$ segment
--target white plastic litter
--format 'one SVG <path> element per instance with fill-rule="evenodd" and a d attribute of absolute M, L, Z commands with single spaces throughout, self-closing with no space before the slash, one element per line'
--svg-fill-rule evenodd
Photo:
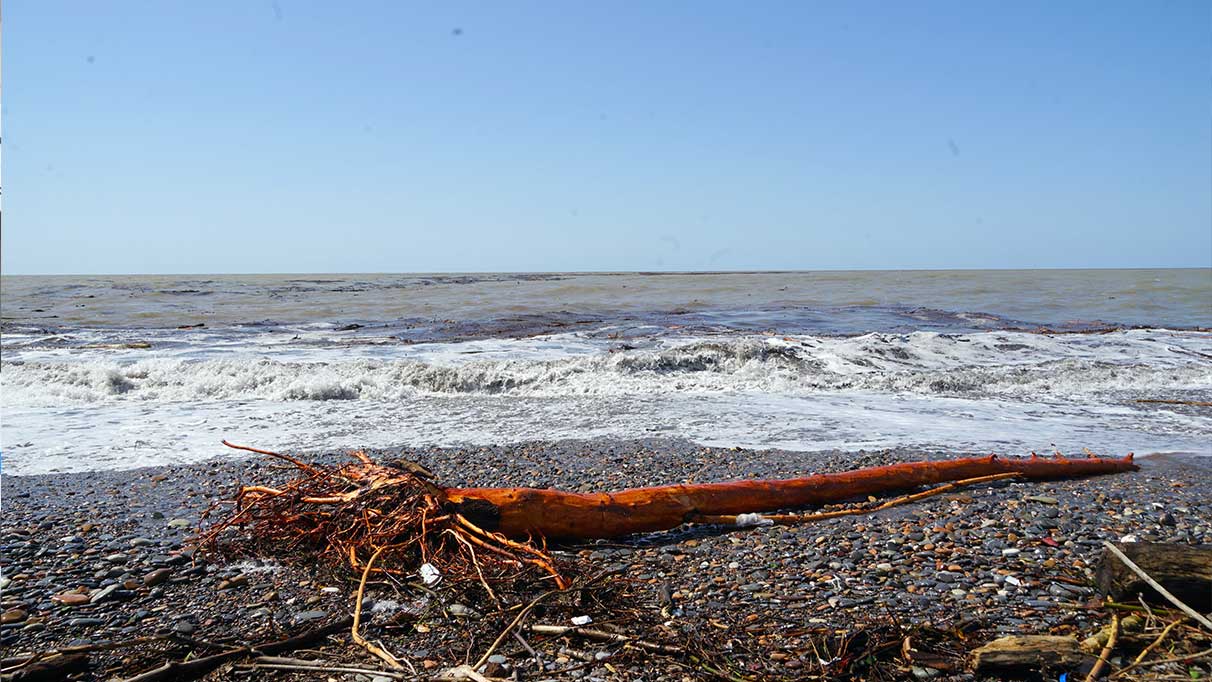
<path fill-rule="evenodd" d="M 1128 534 L 1121 537 L 1120 540 L 1123 543 L 1133 543 L 1138 542 L 1138 537 L 1132 534 Z"/>
<path fill-rule="evenodd" d="M 571 620 L 572 624 L 576 626 L 581 626 L 586 625 L 592 622 L 592 618 L 587 615 L 572 617 Z"/>
<path fill-rule="evenodd" d="M 438 569 L 429 563 L 423 563 L 419 569 L 419 574 L 425 585 L 433 585 L 440 581 L 442 577 Z"/>
<path fill-rule="evenodd" d="M 758 513 L 745 513 L 737 515 L 736 520 L 736 525 L 740 527 L 761 526 L 773 525 L 773 521 L 764 517 Z"/>

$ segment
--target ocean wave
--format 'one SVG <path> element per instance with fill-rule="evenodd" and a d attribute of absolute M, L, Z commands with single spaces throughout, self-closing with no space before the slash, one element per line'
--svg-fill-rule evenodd
<path fill-rule="evenodd" d="M 858 391 L 950 396 L 1024 398 L 1041 395 L 1069 396 L 1124 392 L 1139 396 L 1159 392 L 1212 391 L 1212 334 L 1151 330 L 1095 335 L 1044 335 L 1008 332 L 979 334 L 869 334 L 857 337 L 735 337 L 699 340 L 560 357 L 471 359 L 454 355 L 412 359 L 334 358 L 330 351 L 320 362 L 303 355 L 286 360 L 251 356 L 198 359 L 129 355 L 114 359 L 92 357 L 78 361 L 6 362 L 0 377 L 4 405 L 47 405 L 125 401 L 190 401 L 235 400 L 315 401 L 354 400 L 405 401 L 425 394 L 508 394 L 539 397 L 680 393 Z"/>

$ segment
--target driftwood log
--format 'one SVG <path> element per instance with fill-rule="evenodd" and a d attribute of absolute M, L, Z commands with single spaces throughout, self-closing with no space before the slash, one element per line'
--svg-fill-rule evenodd
<path fill-rule="evenodd" d="M 973 651 L 973 663 L 976 672 L 995 675 L 1028 674 L 1056 671 L 1072 671 L 1096 659 L 1082 650 L 1077 640 L 1073 637 L 1034 635 L 1001 637 Z"/>
<path fill-rule="evenodd" d="M 91 667 L 88 655 L 83 653 L 72 653 L 74 654 L 55 655 L 42 660 L 32 662 L 23 666 L 11 673 L 4 673 L 0 678 L 4 682 L 58 682 L 72 676 L 89 671 Z"/>
<path fill-rule="evenodd" d="M 241 487 L 231 514 L 205 531 L 199 544 L 205 548 L 227 547 L 239 551 L 279 551 L 281 547 L 309 548 L 332 561 L 346 563 L 365 577 L 378 556 L 383 555 L 373 571 L 411 575 L 422 568 L 434 579 L 474 575 L 485 584 L 520 574 L 516 569 L 527 565 L 541 570 L 562 589 L 570 585 L 546 547 L 546 541 L 609 538 L 672 529 L 688 522 L 722 522 L 745 525 L 775 522 L 761 516 L 762 512 L 806 507 L 948 482 L 971 482 L 1010 475 L 1035 480 L 1070 478 L 1137 470 L 1130 454 L 1123 458 L 1001 457 L 995 455 L 949 460 L 914 462 L 791 479 L 660 486 L 590 494 L 547 489 L 521 488 L 461 488 L 440 486 L 419 466 L 377 463 L 363 452 L 352 452 L 354 461 L 338 466 L 305 463 L 290 456 L 224 442 L 231 447 L 268 455 L 293 463 L 299 475 L 279 487 L 253 485 Z"/>
<path fill-rule="evenodd" d="M 668 530 L 702 516 L 732 515 L 798 508 L 941 483 L 1014 472 L 1025 479 L 1059 479 L 1137 470 L 1131 455 L 1121 458 L 1007 458 L 992 456 L 906 463 L 792 479 L 743 481 L 708 484 L 659 486 L 608 493 L 577 493 L 548 489 L 516 488 L 444 488 L 445 501 L 479 526 L 512 537 L 542 536 L 552 539 L 613 538 L 638 533 Z"/>
<path fill-rule="evenodd" d="M 1179 600 L 1201 613 L 1212 612 L 1212 546 L 1140 542 L 1116 544 L 1116 547 L 1145 572 Z M 1134 601 L 1137 594 L 1156 603 L 1169 603 L 1141 578 L 1108 550 L 1103 551 L 1097 575 L 1098 584 L 1102 593 L 1117 601 Z"/>

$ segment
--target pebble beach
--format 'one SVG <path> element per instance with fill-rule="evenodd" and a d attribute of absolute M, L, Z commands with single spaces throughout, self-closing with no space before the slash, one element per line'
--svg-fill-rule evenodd
<path fill-rule="evenodd" d="M 976 642 L 1005 634 L 1091 635 L 1104 624 L 1092 580 L 1103 540 L 1212 544 L 1212 461 L 1192 455 L 1138 456 L 1139 472 L 1055 482 L 1000 482 L 967 488 L 872 514 L 830 519 L 811 524 L 737 529 L 698 525 L 616 541 L 554 547 L 558 557 L 611 574 L 612 599 L 551 607 L 548 617 L 559 623 L 580 614 L 607 630 L 623 610 L 632 629 L 643 622 L 643 637 L 673 645 L 712 640 L 735 673 L 790 680 L 820 670 L 829 657 L 813 645 L 822 630 L 858 630 L 875 621 L 963 631 Z M 150 637 L 150 645 L 95 653 L 93 667 L 78 679 L 121 679 L 189 649 L 199 655 L 220 644 L 265 642 L 350 616 L 357 577 L 302 555 L 220 557 L 195 553 L 192 541 L 208 507 L 232 499 L 240 483 L 275 480 L 285 474 L 277 462 L 249 459 L 116 471 L 3 477 L 4 521 L 0 543 L 3 577 L 2 648 L 11 655 Z M 550 487 L 588 492 L 673 483 L 788 477 L 962 454 L 889 449 L 862 452 L 759 450 L 705 447 L 686 441 L 597 439 L 467 448 L 387 448 L 370 452 L 378 459 L 406 458 L 426 466 L 445 485 Z M 451 596 L 398 583 L 367 586 L 363 627 L 423 678 L 475 660 L 495 635 L 508 605 L 456 603 Z M 638 656 L 633 648 L 531 635 L 532 641 L 510 641 L 495 652 L 488 673 L 525 679 L 703 679 L 719 676 L 662 655 Z M 959 651 L 949 661 L 903 671 L 921 679 L 973 679 Z M 352 666 L 377 662 L 346 641 L 315 647 Z M 247 679 L 248 672 L 227 665 L 206 679 Z M 314 674 L 261 670 L 257 674 L 313 680 Z M 304 459 L 335 462 L 342 453 L 312 453 Z M 372 674 L 348 673 L 331 679 L 373 679 Z"/>

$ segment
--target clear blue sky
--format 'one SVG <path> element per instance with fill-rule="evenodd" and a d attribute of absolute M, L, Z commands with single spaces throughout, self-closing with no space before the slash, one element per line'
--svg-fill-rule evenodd
<path fill-rule="evenodd" d="M 430 2 L 69 2 L 15 0 L 5 3 L 3 49 L 4 273 L 287 272 L 667 269 L 1212 266 L 1212 5 L 1205 0 L 1152 2 Z"/>

